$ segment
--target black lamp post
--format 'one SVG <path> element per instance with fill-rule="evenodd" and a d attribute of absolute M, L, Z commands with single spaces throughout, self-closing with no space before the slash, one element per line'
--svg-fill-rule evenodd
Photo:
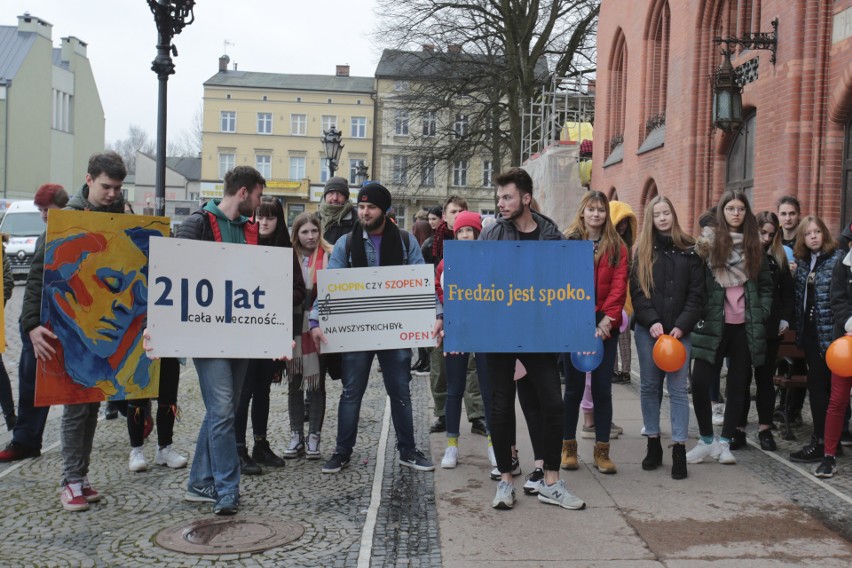
<path fill-rule="evenodd" d="M 333 177 L 338 168 L 339 160 L 344 145 L 341 143 L 342 133 L 332 125 L 327 131 L 323 131 L 323 137 L 320 138 L 323 145 L 326 158 L 328 161 L 328 168 L 330 173 L 329 177 Z"/>
<path fill-rule="evenodd" d="M 737 76 L 730 60 L 730 51 L 726 50 L 723 52 L 723 61 L 714 76 L 713 111 L 713 122 L 714 126 L 726 132 L 732 132 L 743 123 L 741 88 L 737 80 Z"/>
<path fill-rule="evenodd" d="M 368 168 L 362 159 L 356 167 L 356 172 L 355 176 L 357 185 L 361 188 L 368 177 Z"/>
<path fill-rule="evenodd" d="M 146 0 L 154 16 L 158 32 L 157 56 L 152 63 L 152 69 L 157 75 L 159 80 L 157 138 L 156 151 L 157 155 L 155 189 L 155 214 L 161 216 L 165 214 L 165 181 L 166 159 L 167 105 L 167 83 L 169 75 L 174 74 L 175 68 L 171 55 L 178 56 L 177 49 L 172 43 L 173 37 L 181 32 L 184 27 L 194 21 L 194 8 L 195 0 Z"/>

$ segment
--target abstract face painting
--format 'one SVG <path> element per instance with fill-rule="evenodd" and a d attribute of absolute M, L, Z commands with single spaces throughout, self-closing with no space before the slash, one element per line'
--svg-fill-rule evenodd
<path fill-rule="evenodd" d="M 168 220 L 164 218 L 74 211 L 59 211 L 51 215 L 46 236 L 41 314 L 42 324 L 57 335 L 57 355 L 49 361 L 39 361 L 37 378 L 36 405 L 63 404 L 154 397 L 158 395 L 159 363 L 148 360 L 142 347 L 142 332 L 145 326 L 148 282 L 148 238 L 168 235 Z"/>

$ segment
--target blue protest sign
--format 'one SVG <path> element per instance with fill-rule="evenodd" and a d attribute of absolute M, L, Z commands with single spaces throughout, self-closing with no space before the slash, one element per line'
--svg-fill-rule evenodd
<path fill-rule="evenodd" d="M 592 351 L 595 346 L 595 317 L 593 247 L 590 241 L 447 241 L 444 250 L 444 350 L 448 352 L 565 352 Z"/>

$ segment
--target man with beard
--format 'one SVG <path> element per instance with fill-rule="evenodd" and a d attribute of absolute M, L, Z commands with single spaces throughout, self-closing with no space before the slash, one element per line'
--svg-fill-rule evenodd
<path fill-rule="evenodd" d="M 512 509 L 515 499 L 513 471 L 517 466 L 513 462 L 511 450 L 515 400 L 514 374 L 517 360 L 522 363 L 534 388 L 542 421 L 544 476 L 537 489 L 539 501 L 549 504 L 554 504 L 569 509 L 584 509 L 585 503 L 570 492 L 559 477 L 563 420 L 563 410 L 557 353 L 491 353 L 486 355 L 487 367 L 491 382 L 491 435 L 498 469 L 501 477 L 492 506 L 498 509 Z M 537 241 L 542 240 L 562 240 L 562 235 L 553 221 L 531 209 L 533 183 L 528 173 L 520 168 L 513 168 L 495 178 L 500 216 L 495 222 L 482 231 L 479 240 Z"/>
<path fill-rule="evenodd" d="M 325 239 L 329 244 L 334 245 L 344 235 L 350 233 L 357 220 L 353 205 L 349 200 L 350 196 L 348 181 L 344 177 L 334 176 L 325 185 L 322 200 L 319 206 L 319 214 L 321 222 L 321 230 Z"/>
<path fill-rule="evenodd" d="M 248 359 L 208 358 L 193 358 L 206 411 L 198 436 L 185 497 L 186 501 L 214 503 L 213 512 L 220 515 L 231 515 L 237 512 L 239 504 L 240 463 L 237 448 L 235 429 L 235 415 L 248 363 Z M 254 245 L 258 245 L 258 226 L 249 219 L 260 204 L 265 180 L 257 170 L 248 166 L 239 166 L 226 173 L 224 180 L 224 197 L 210 201 L 184 221 L 177 230 L 176 238 Z"/>
<path fill-rule="evenodd" d="M 409 384 L 411 380 L 411 349 L 404 348 L 343 353 L 342 391 L 338 409 L 338 427 L 336 447 L 332 456 L 322 469 L 322 473 L 336 473 L 349 465 L 357 434 L 361 402 L 366 389 L 370 370 L 374 356 L 378 358 L 386 390 L 391 400 L 391 413 L 398 440 L 399 463 L 403 466 L 422 471 L 433 471 L 435 467 L 430 459 L 415 447 L 413 419 Z M 391 195 L 383 185 L 373 182 L 360 189 L 357 197 L 359 222 L 350 233 L 341 238 L 335 246 L 326 268 L 332 269 L 358 267 L 424 264 L 416 238 L 387 220 L 386 214 L 391 205 Z M 318 303 L 315 302 L 310 318 L 311 332 L 318 351 L 326 340 L 319 324 Z M 439 319 L 436 323 L 436 336 L 443 321 Z"/>

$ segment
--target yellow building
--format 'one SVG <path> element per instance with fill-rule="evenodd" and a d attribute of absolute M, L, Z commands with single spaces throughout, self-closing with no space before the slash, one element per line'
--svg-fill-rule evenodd
<path fill-rule="evenodd" d="M 204 83 L 201 199 L 221 196 L 223 175 L 236 165 L 249 165 L 258 169 L 268 182 L 264 194 L 283 197 L 289 225 L 300 212 L 316 210 L 329 175 L 328 164 L 320 139 L 324 131 L 335 125 L 343 134 L 343 147 L 336 175 L 347 177 L 354 190 L 357 166 L 363 161 L 369 168 L 373 161 L 374 81 L 373 77 L 351 77 L 348 65 L 337 66 L 336 75 L 310 75 L 251 72 L 228 69 L 228 57 L 224 56 L 219 59 L 219 72 Z"/>

